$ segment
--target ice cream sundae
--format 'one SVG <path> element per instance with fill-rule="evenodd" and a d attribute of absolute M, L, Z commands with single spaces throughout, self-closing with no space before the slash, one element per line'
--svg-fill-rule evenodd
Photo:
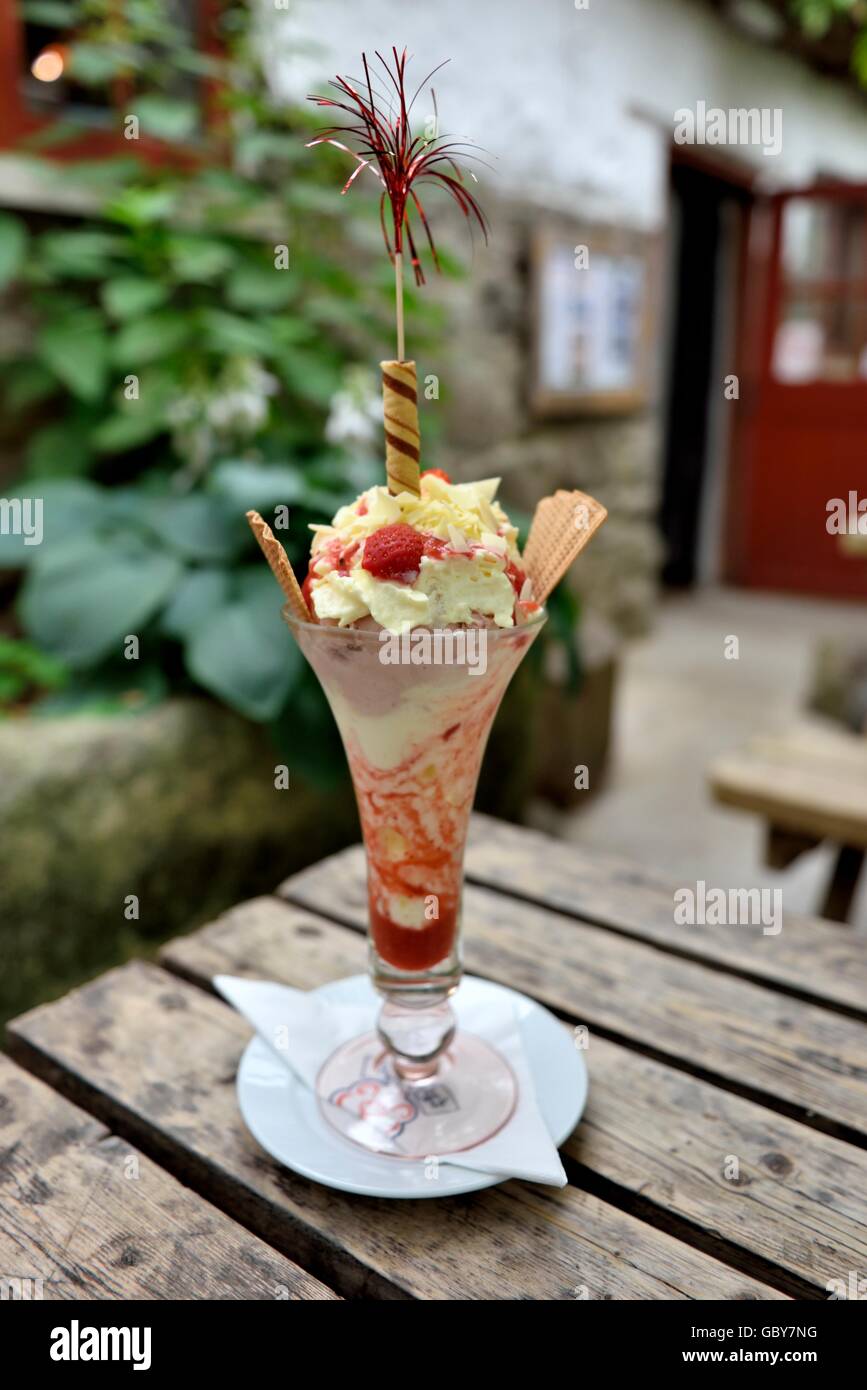
<path fill-rule="evenodd" d="M 604 508 L 580 492 L 560 492 L 540 501 L 522 558 L 517 531 L 497 498 L 499 478 L 455 483 L 437 467 L 422 471 L 415 363 L 404 358 L 402 259 L 406 242 L 417 280 L 423 279 L 408 220 L 413 206 L 436 253 L 414 183 L 439 183 L 485 231 L 483 214 L 463 183 L 452 146 L 438 137 L 411 136 L 403 83 L 406 57 L 394 51 L 394 68 L 380 60 L 399 98 L 390 114 L 382 108 L 365 59 L 365 82 L 337 78 L 339 97 L 315 99 L 351 114 L 354 125 L 332 127 L 321 136 L 379 176 L 392 217 L 382 221 L 395 271 L 398 358 L 382 363 L 387 478 L 338 510 L 332 520 L 314 525 L 308 572 L 301 587 L 282 548 L 257 512 L 247 516 L 286 597 L 285 619 L 324 689 L 342 736 L 358 804 L 367 858 L 371 963 L 374 982 L 385 1000 L 375 1034 L 345 1045 L 327 1062 L 316 1086 L 339 1129 L 337 1095 L 355 1095 L 361 1058 L 385 1044 L 379 1062 L 395 1079 L 396 1097 L 449 1074 L 420 1153 L 453 1151 L 478 1143 L 506 1122 L 515 1102 L 515 1078 L 503 1059 L 480 1039 L 458 1033 L 447 1000 L 460 981 L 459 933 L 464 850 L 481 759 L 493 720 L 510 679 L 544 624 L 546 597 L 606 516 Z M 373 1128 L 350 1136 L 377 1151 L 393 1152 L 392 1139 Z M 412 1112 L 433 1115 L 434 1092 Z M 361 146 L 360 155 L 343 143 L 350 136 Z"/>
<path fill-rule="evenodd" d="M 542 610 L 522 567 L 515 529 L 496 499 L 497 479 L 454 485 L 440 472 L 421 474 L 418 494 L 375 486 L 338 512 L 330 525 L 315 527 L 310 566 L 303 592 L 318 625 L 296 626 L 296 636 L 325 688 L 344 740 L 356 790 L 368 858 L 371 933 L 377 955 L 387 966 L 409 972 L 450 966 L 455 948 L 464 846 L 479 767 L 491 722 L 510 678 L 541 625 Z M 428 638 L 398 645 L 393 637 Z"/>

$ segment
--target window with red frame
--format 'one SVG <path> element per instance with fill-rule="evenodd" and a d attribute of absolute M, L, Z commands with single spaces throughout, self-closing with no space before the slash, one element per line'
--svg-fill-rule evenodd
<path fill-rule="evenodd" d="M 52 148 L 53 158 L 88 158 L 115 152 L 124 147 L 122 117 L 135 99 L 130 82 L 115 82 L 110 90 L 95 89 L 74 80 L 68 59 L 68 46 L 73 33 L 68 26 L 52 25 L 44 16 L 51 11 L 19 4 L 14 0 L 4 0 L 0 7 L 0 150 L 11 151 L 32 137 L 47 131 L 60 120 L 80 126 L 81 136 Z M 220 0 L 165 0 L 175 22 L 187 29 L 192 43 L 211 55 L 219 52 L 213 26 L 220 7 Z M 193 76 L 175 76 L 169 95 L 199 104 L 203 125 L 208 121 L 211 85 Z M 158 159 L 167 152 L 164 143 L 144 140 L 138 152 Z M 52 8 L 65 3 L 72 9 L 71 0 L 53 0 Z"/>

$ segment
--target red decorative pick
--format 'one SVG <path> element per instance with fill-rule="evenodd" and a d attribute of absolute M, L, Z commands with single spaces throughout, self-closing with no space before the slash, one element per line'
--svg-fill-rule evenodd
<path fill-rule="evenodd" d="M 441 269 L 430 225 L 416 189 L 422 183 L 435 184 L 447 191 L 461 209 L 470 226 L 475 219 L 487 241 L 488 223 L 475 197 L 465 186 L 463 172 L 457 161 L 457 152 L 475 148 L 465 142 L 453 142 L 441 136 L 411 135 L 410 114 L 417 96 L 444 63 L 435 68 L 420 84 L 408 102 L 405 85 L 407 52 L 392 48 L 393 66 L 377 51 L 376 56 L 394 92 L 375 92 L 367 58 L 363 53 L 364 83 L 337 75 L 331 83 L 342 99 L 314 95 L 308 98 L 319 106 L 336 108 L 352 118 L 350 124 L 326 127 L 308 146 L 327 143 L 351 155 L 358 164 L 342 190 L 345 195 L 363 169 L 369 168 L 384 185 L 379 206 L 385 246 L 395 266 L 398 320 L 398 360 L 404 360 L 402 298 L 402 260 L 405 237 L 417 285 L 425 281 L 408 214 L 413 206 L 423 227 L 436 269 Z M 386 214 L 386 199 L 391 207 L 391 235 Z M 384 112 L 382 102 L 388 101 L 389 113 Z M 435 116 L 437 102 L 431 87 Z M 355 148 L 336 137 L 351 141 Z"/>

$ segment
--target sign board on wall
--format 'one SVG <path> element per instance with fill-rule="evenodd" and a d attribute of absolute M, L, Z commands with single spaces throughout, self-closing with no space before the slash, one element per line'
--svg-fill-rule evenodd
<path fill-rule="evenodd" d="M 532 409 L 540 416 L 579 415 L 583 413 L 623 413 L 643 408 L 648 402 L 651 301 L 652 241 L 644 235 L 623 230 L 578 228 L 538 234 L 534 240 L 532 258 L 533 340 Z"/>

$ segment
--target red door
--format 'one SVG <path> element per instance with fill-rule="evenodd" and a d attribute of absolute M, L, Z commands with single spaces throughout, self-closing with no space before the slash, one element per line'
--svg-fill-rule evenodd
<path fill-rule="evenodd" d="M 867 500 L 867 187 L 825 186 L 782 194 L 757 204 L 752 215 L 742 296 L 739 401 L 731 403 L 734 429 L 727 532 L 729 578 L 747 586 L 820 595 L 867 597 L 867 535 L 857 534 L 857 510 L 850 535 L 828 531 L 830 502 Z"/>

